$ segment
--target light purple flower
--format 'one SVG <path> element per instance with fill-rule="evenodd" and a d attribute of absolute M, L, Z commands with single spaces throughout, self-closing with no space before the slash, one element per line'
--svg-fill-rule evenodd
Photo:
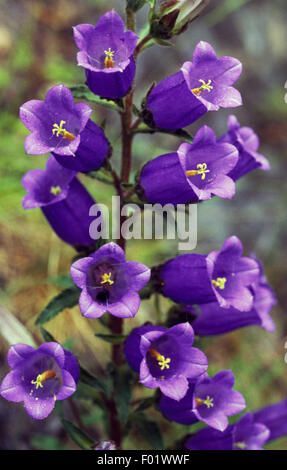
<path fill-rule="evenodd" d="M 238 60 L 232 57 L 225 56 L 218 59 L 214 50 L 211 45 L 201 40 L 196 46 L 193 57 L 193 62 L 185 62 L 181 68 L 181 71 L 174 74 L 162 81 L 152 89 L 148 96 L 146 107 L 143 113 L 145 119 L 150 125 L 155 124 L 157 127 L 169 129 L 176 129 L 184 127 L 192 123 L 201 117 L 205 113 L 212 110 L 215 111 L 222 107 L 226 108 L 240 106 L 242 103 L 240 94 L 232 85 L 236 82 L 240 75 L 242 70 L 242 65 Z"/>
<path fill-rule="evenodd" d="M 222 334 L 240 328 L 252 325 L 259 325 L 267 331 L 272 332 L 275 330 L 275 324 L 269 313 L 272 307 L 278 302 L 263 273 L 261 263 L 257 260 L 260 271 L 260 278 L 250 286 L 250 291 L 254 297 L 252 309 L 248 311 L 241 311 L 234 308 L 223 308 L 219 306 L 217 302 L 206 304 L 200 306 L 200 315 L 193 321 L 192 325 L 196 334 L 201 335 L 213 335 Z"/>
<path fill-rule="evenodd" d="M 249 288 L 252 284 L 258 281 L 260 273 L 260 268 L 258 262 L 252 258 L 242 257 L 243 248 L 241 241 L 235 236 L 227 238 L 220 251 L 214 251 L 209 254 L 206 259 L 208 273 L 215 296 L 220 306 L 226 308 L 233 307 L 241 311 L 247 311 L 252 309 L 254 297 Z"/>
<path fill-rule="evenodd" d="M 202 126 L 196 134 L 192 144 L 186 143 L 181 144 L 176 153 L 162 155 L 147 163 L 144 167 L 141 173 L 139 184 L 144 193 L 145 198 L 150 202 L 165 204 L 169 203 L 176 204 L 206 200 L 215 195 L 224 198 L 230 198 L 234 196 L 235 192 L 235 185 L 233 180 L 227 175 L 237 163 L 238 157 L 238 151 L 233 145 L 218 145 L 215 134 L 211 128 L 207 126 Z"/>
<path fill-rule="evenodd" d="M 43 343 L 36 351 L 33 347 L 23 344 L 15 344 L 9 349 L 7 359 L 8 363 L 12 370 L 4 378 L 0 387 L 0 395 L 7 400 L 14 402 L 24 402 L 24 406 L 28 414 L 33 418 L 39 420 L 46 418 L 53 410 L 56 400 L 63 400 L 69 397 L 76 391 L 76 387 L 79 377 L 79 366 L 77 361 L 72 353 L 64 349 L 60 344 L 53 342 Z"/>
<path fill-rule="evenodd" d="M 124 31 L 125 26 L 120 16 L 113 9 L 101 17 L 95 26 L 88 24 L 80 24 L 73 28 L 75 41 L 80 51 L 77 55 L 78 65 L 85 69 L 87 80 L 87 84 L 92 92 L 101 96 L 114 99 L 123 97 L 128 91 L 132 83 L 135 73 L 135 62 L 132 55 L 136 46 L 138 36 L 130 30 Z"/>
<path fill-rule="evenodd" d="M 23 197 L 23 209 L 32 209 L 40 207 L 44 215 L 55 232 L 63 240 L 71 245 L 81 247 L 93 244 L 94 240 L 90 238 L 89 229 L 91 221 L 89 215 L 90 208 L 96 203 L 85 188 L 76 177 L 76 172 L 65 168 L 57 162 L 51 155 L 47 161 L 46 169 L 33 169 L 26 173 L 22 179 L 22 184 L 28 193 Z"/>
<path fill-rule="evenodd" d="M 100 248 L 94 253 L 88 257 L 76 261 L 71 267 L 71 276 L 76 285 L 82 289 L 79 301 L 80 310 L 83 316 L 90 318 L 98 318 L 107 312 L 115 316 L 123 318 L 135 316 L 140 306 L 140 298 L 137 292 L 139 291 L 146 285 L 150 278 L 150 269 L 144 265 L 140 263 L 132 261 L 126 261 L 124 251 L 116 243 L 108 243 Z"/>
<path fill-rule="evenodd" d="M 146 325 L 137 329 L 127 338 L 125 346 L 125 353 L 127 360 L 131 367 L 139 373 L 140 383 L 146 387 L 152 389 L 159 388 L 164 395 L 177 401 L 182 399 L 188 391 L 188 379 L 193 379 L 203 374 L 206 370 L 208 366 L 207 358 L 200 350 L 192 347 L 194 336 L 193 330 L 189 323 L 182 323 L 168 329 L 162 327 Z"/>
<path fill-rule="evenodd" d="M 233 114 L 228 117 L 228 132 L 217 141 L 220 142 L 227 142 L 233 145 L 238 149 L 239 155 L 238 162 L 228 175 L 235 181 L 251 171 L 257 168 L 267 171 L 271 169 L 268 161 L 264 156 L 257 152 L 260 143 L 257 134 L 249 127 L 241 127 L 237 119 Z"/>
<path fill-rule="evenodd" d="M 163 294 L 176 302 L 185 304 L 190 306 L 194 304 L 205 304 L 211 302 L 217 302 L 220 307 L 227 308 L 233 307 L 241 311 L 250 311 L 253 305 L 254 296 L 250 288 L 253 283 L 257 282 L 259 278 L 260 270 L 258 262 L 254 259 L 241 256 L 243 250 L 241 242 L 235 235 L 227 239 L 220 251 L 214 251 L 207 255 L 193 254 L 184 254 L 168 261 L 159 268 L 157 274 L 160 290 Z"/>
<path fill-rule="evenodd" d="M 189 425 L 199 420 L 216 429 L 224 431 L 228 425 L 228 419 L 227 417 L 241 412 L 245 407 L 245 401 L 242 395 L 238 392 L 232 389 L 234 385 L 234 377 L 232 371 L 228 370 L 223 370 L 210 379 L 208 375 L 204 374 L 195 381 L 190 381 L 188 391 L 183 399 L 178 402 L 169 398 L 162 396 L 160 403 L 160 409 L 165 416 L 171 420 L 182 424 Z"/>
<path fill-rule="evenodd" d="M 23 123 L 31 132 L 26 138 L 24 146 L 27 154 L 36 155 L 40 155 L 52 152 L 56 157 L 59 163 L 66 167 L 76 171 L 80 171 L 84 172 L 96 170 L 100 167 L 107 156 L 109 149 L 109 144 L 102 130 L 94 122 L 89 119 L 93 110 L 85 103 L 74 103 L 74 99 L 70 90 L 63 85 L 58 85 L 51 88 L 46 95 L 45 101 L 35 100 L 31 100 L 23 104 L 20 108 L 20 118 Z"/>

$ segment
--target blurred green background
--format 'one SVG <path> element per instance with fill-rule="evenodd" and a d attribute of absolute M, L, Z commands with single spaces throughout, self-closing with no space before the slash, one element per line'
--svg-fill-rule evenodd
<path fill-rule="evenodd" d="M 184 61 L 192 59 L 192 51 L 199 40 L 206 40 L 213 45 L 219 56 L 231 55 L 243 61 L 243 73 L 236 86 L 242 92 L 244 107 L 233 109 L 241 124 L 252 126 L 262 140 L 260 150 L 269 160 L 272 168 L 269 173 L 256 170 L 237 183 L 237 194 L 232 201 L 217 198 L 200 205 L 198 212 L 198 245 L 196 251 L 202 253 L 219 248 L 228 236 L 235 234 L 243 241 L 246 255 L 254 251 L 262 261 L 269 281 L 278 296 L 279 304 L 271 311 L 277 327 L 274 335 L 256 327 L 236 331 L 223 336 L 203 339 L 201 345 L 209 360 L 211 375 L 223 368 L 232 368 L 236 378 L 236 388 L 246 397 L 248 411 L 287 398 L 287 365 L 284 361 L 287 323 L 286 312 L 287 291 L 286 234 L 286 210 L 287 198 L 286 181 L 287 105 L 284 100 L 286 79 L 287 9 L 285 0 L 211 0 L 210 5 L 185 33 L 175 39 L 171 48 L 155 46 L 142 54 L 138 61 L 135 102 L 139 105 L 152 81 L 157 81 L 178 70 Z M 1 288 L 0 331 L 0 379 L 7 371 L 6 354 L 10 344 L 17 342 L 41 342 L 42 338 L 34 323 L 40 312 L 61 287 L 52 280 L 68 271 L 75 252 L 53 234 L 40 210 L 23 211 L 21 203 L 24 193 L 20 179 L 28 169 L 45 167 L 46 156 L 26 156 L 22 145 L 27 132 L 18 118 L 19 105 L 30 99 L 43 99 L 48 88 L 59 83 L 69 86 L 84 82 L 84 71 L 76 65 L 76 50 L 71 27 L 79 23 L 96 23 L 100 15 L 114 7 L 124 17 L 125 0 L 0 0 L 0 132 L 1 138 L 0 177 L 0 284 Z M 0 399 L 0 449 L 71 449 L 76 448 L 65 433 L 56 412 L 42 422 L 35 422 L 27 416 L 22 406 Z M 105 357 L 109 346 L 93 336 L 103 329 L 99 322 L 84 319 L 76 308 L 63 312 L 45 327 L 60 342 L 77 354 L 83 366 L 95 373 L 106 361 Z M 133 156 L 135 173 L 148 159 L 176 150 L 180 141 L 167 135 L 142 135 L 135 138 Z M 128 257 L 151 265 L 169 258 L 178 248 L 174 241 L 131 241 L 128 245 Z M 113 163 L 116 168 L 119 164 L 120 138 L 119 118 L 115 113 L 96 106 L 93 118 L 98 124 L 106 120 L 106 133 L 114 148 Z M 83 425 L 95 439 L 106 438 L 101 409 L 74 398 L 81 412 Z M 143 302 L 135 319 L 126 322 L 126 332 L 145 321 L 163 318 L 170 302 L 161 298 L 158 306 L 153 300 Z M 148 410 L 148 416 L 158 421 L 165 438 L 165 445 L 169 447 L 192 429 L 188 427 L 172 425 L 155 410 Z M 210 113 L 189 128 L 193 133 L 204 123 L 211 125 L 219 136 L 226 132 L 226 120 L 230 110 L 221 110 L 216 113 Z M 81 175 L 82 180 L 98 201 L 110 205 L 112 188 Z M 125 448 L 149 449 L 149 445 L 135 434 L 125 442 Z M 266 448 L 287 449 L 287 437 L 270 444 Z M 138 29 L 145 24 L 148 8 L 144 7 L 137 16 Z M 133 399 L 153 394 L 142 387 L 137 387 Z M 73 421 L 73 407 L 65 401 L 64 414 Z"/>

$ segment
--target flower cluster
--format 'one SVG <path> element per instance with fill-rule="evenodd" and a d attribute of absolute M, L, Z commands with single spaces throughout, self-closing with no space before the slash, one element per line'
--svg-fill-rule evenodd
<path fill-rule="evenodd" d="M 32 155 L 49 154 L 45 169 L 34 169 L 23 175 L 22 184 L 27 192 L 23 200 L 23 209 L 40 208 L 56 234 L 80 253 L 72 263 L 70 273 L 74 285 L 68 293 L 79 293 L 79 310 L 85 318 L 98 319 L 107 313 L 111 315 L 109 322 L 101 321 L 104 326 L 110 328 L 108 339 L 113 345 L 112 359 L 118 367 L 116 372 L 108 366 L 106 372 L 108 386 L 102 386 L 98 399 L 111 416 L 110 437 L 88 447 L 97 450 L 112 450 L 120 448 L 121 412 L 117 411 L 119 391 L 115 387 L 129 386 L 128 381 L 118 377 L 124 358 L 145 388 L 159 390 L 156 395 L 158 408 L 166 419 L 185 425 L 201 422 L 208 426 L 185 440 L 187 449 L 260 449 L 268 441 L 287 433 L 286 419 L 280 422 L 280 414 L 286 417 L 286 401 L 253 413 L 247 413 L 235 424 L 228 425 L 228 417 L 242 412 L 246 405 L 244 397 L 234 387 L 235 379 L 231 370 L 222 370 L 211 377 L 208 373 L 208 360 L 199 343 L 194 347 L 195 336 L 222 334 L 235 329 L 255 324 L 273 332 L 275 327 L 269 312 L 276 302 L 276 298 L 265 277 L 261 263 L 254 256 L 244 257 L 241 241 L 235 236 L 228 237 L 221 249 L 206 254 L 190 253 L 179 255 L 151 269 L 140 262 L 127 260 L 123 238 L 117 243 L 95 244 L 90 235 L 90 209 L 95 203 L 77 173 L 93 176 L 103 165 L 110 173 L 121 202 L 136 196 L 153 203 L 176 205 L 204 201 L 216 196 L 229 199 L 235 196 L 235 181 L 254 169 L 270 170 L 268 160 L 258 152 L 259 139 L 251 128 L 241 127 L 235 116 L 228 116 L 228 132 L 219 139 L 208 125 L 201 126 L 192 138 L 183 128 L 195 122 L 209 111 L 241 106 L 241 94 L 233 86 L 240 76 L 243 67 L 237 59 L 227 56 L 218 58 L 212 46 L 202 40 L 195 48 L 192 61 L 185 62 L 179 71 L 152 87 L 142 103 L 142 111 L 136 108 L 137 119 L 132 124 L 134 78 L 136 71 L 136 59 L 143 46 L 153 37 L 157 39 L 179 34 L 207 3 L 201 0 L 184 12 L 185 2 L 164 2 L 160 13 L 153 12 L 149 34 L 140 40 L 133 30 L 126 30 L 122 18 L 113 10 L 102 16 L 96 25 L 80 24 L 73 28 L 75 41 L 78 48 L 77 63 L 85 71 L 88 94 L 96 93 L 98 103 L 112 104 L 120 112 L 122 125 L 123 165 L 120 177 L 107 161 L 111 154 L 111 147 L 103 130 L 91 120 L 92 109 L 87 103 L 75 103 L 72 91 L 64 85 L 57 85 L 48 90 L 44 101 L 31 99 L 20 107 L 20 119 L 30 132 L 24 143 L 26 153 Z M 26 410 L 33 419 L 44 419 L 51 413 L 57 400 L 63 400 L 74 394 L 79 378 L 79 365 L 77 359 L 56 341 L 43 343 L 38 349 L 22 344 L 15 344 L 8 350 L 8 364 L 12 370 L 4 378 L 0 387 L 0 395 L 7 400 L 23 403 Z M 152 133 L 163 131 L 185 139 L 177 149 L 148 161 L 141 170 L 135 185 L 129 185 L 133 134 L 142 130 Z M 129 334 L 123 337 L 123 319 L 135 317 L 140 310 L 141 301 L 152 296 L 162 295 L 177 304 L 172 324 L 166 319 L 155 325 L 150 322 L 132 328 Z M 87 374 L 91 388 L 100 382 Z M 112 382 L 115 388 L 112 393 L 105 393 Z"/>

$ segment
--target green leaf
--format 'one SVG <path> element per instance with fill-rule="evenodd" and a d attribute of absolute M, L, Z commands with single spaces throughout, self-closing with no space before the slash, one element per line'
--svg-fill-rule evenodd
<path fill-rule="evenodd" d="M 154 405 L 155 401 L 154 402 L 154 397 L 149 397 L 145 399 L 144 399 L 135 410 L 135 414 L 137 412 L 141 412 Z"/>
<path fill-rule="evenodd" d="M 105 393 L 107 392 L 107 388 L 103 380 L 100 379 L 94 376 L 89 372 L 82 367 L 80 367 L 80 381 L 89 386 L 95 389 Z"/>
<path fill-rule="evenodd" d="M 121 112 L 123 111 L 122 107 L 121 107 L 112 100 L 103 99 L 96 95 L 92 93 L 86 85 L 78 85 L 70 87 L 70 89 L 72 93 L 75 98 L 84 99 L 91 102 L 94 102 L 102 106 L 107 107 L 116 111 L 120 111 Z"/>
<path fill-rule="evenodd" d="M 57 342 L 53 336 L 46 330 L 42 327 L 40 327 L 40 330 L 42 335 L 45 342 Z"/>
<path fill-rule="evenodd" d="M 67 288 L 74 286 L 74 284 L 69 274 L 63 274 L 49 279 L 48 278 L 48 282 L 57 286 L 64 289 Z"/>
<path fill-rule="evenodd" d="M 160 450 L 164 449 L 162 436 L 159 428 L 156 422 L 147 419 L 144 413 L 131 413 L 129 420 L 132 425 L 150 445 L 154 450 Z"/>
<path fill-rule="evenodd" d="M 111 173 L 103 168 L 99 169 L 101 170 L 95 171 L 91 171 L 85 174 L 88 176 L 99 181 L 104 182 L 102 183 L 113 185 L 114 183 L 113 177 L 112 177 Z"/>
<path fill-rule="evenodd" d="M 67 308 L 71 308 L 75 306 L 79 301 L 80 289 L 75 286 L 65 289 L 52 299 L 49 303 L 41 313 L 37 319 L 35 323 L 37 325 L 41 325 L 47 322 L 53 318 L 60 313 L 63 309 Z"/>
<path fill-rule="evenodd" d="M 127 365 L 125 365 L 116 368 L 112 368 L 112 374 L 114 390 L 114 396 L 117 408 L 117 411 L 120 422 L 125 425 L 127 421 L 129 413 L 129 406 L 132 393 L 131 389 L 132 377 L 132 373 L 130 369 Z"/>
<path fill-rule="evenodd" d="M 72 423 L 64 419 L 63 418 L 62 423 L 62 424 L 69 437 L 82 449 L 85 450 L 91 450 L 91 448 L 94 444 L 94 441 L 87 435 L 76 426 Z"/>
<path fill-rule="evenodd" d="M 114 344 L 120 344 L 124 342 L 126 338 L 126 335 L 108 334 L 102 334 L 98 333 L 100 334 L 95 334 L 95 336 L 109 343 Z"/>
<path fill-rule="evenodd" d="M 127 3 L 127 9 L 129 9 L 133 11 L 133 12 L 137 12 L 139 10 L 147 3 L 148 3 L 148 0 L 128 0 Z"/>

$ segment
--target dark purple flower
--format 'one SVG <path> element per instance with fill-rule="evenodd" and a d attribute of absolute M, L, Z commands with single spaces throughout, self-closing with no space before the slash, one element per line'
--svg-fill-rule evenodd
<path fill-rule="evenodd" d="M 230 115 L 228 119 L 228 132 L 217 141 L 220 142 L 227 142 L 233 144 L 238 149 L 239 155 L 238 162 L 228 175 L 235 181 L 251 171 L 257 168 L 264 170 L 270 170 L 270 166 L 268 161 L 264 156 L 257 152 L 260 143 L 258 137 L 251 127 L 241 127 L 237 119 L 234 115 Z"/>
<path fill-rule="evenodd" d="M 132 55 L 136 46 L 138 36 L 130 30 L 124 31 L 125 26 L 120 16 L 113 9 L 101 17 L 95 26 L 88 24 L 80 24 L 73 28 L 75 41 L 80 51 L 77 55 L 78 65 L 84 67 L 86 74 L 87 84 L 92 92 L 103 97 L 115 99 L 123 97 L 128 91 L 131 86 L 135 73 L 135 62 Z"/>
<path fill-rule="evenodd" d="M 101 441 L 92 449 L 97 450 L 106 450 L 104 451 L 111 450 L 117 450 L 117 448 L 114 442 L 112 441 L 108 441 L 105 440 Z"/>
<path fill-rule="evenodd" d="M 247 311 L 252 309 L 254 297 L 250 288 L 253 283 L 258 281 L 260 269 L 257 261 L 253 259 L 245 257 L 241 257 L 243 248 L 241 242 L 236 236 L 232 236 L 225 241 L 221 250 L 212 252 L 208 255 L 190 254 L 180 255 L 164 264 L 159 271 L 159 276 L 162 284 L 161 291 L 162 293 L 176 302 L 182 303 L 187 305 L 198 304 L 203 304 L 211 302 L 217 302 L 221 307 L 226 308 L 233 307 L 241 311 Z"/>
<path fill-rule="evenodd" d="M 52 411 L 55 405 L 56 400 L 63 400 L 69 397 L 76 391 L 76 387 L 79 377 L 79 366 L 77 360 L 71 352 L 65 350 L 60 344 L 53 342 L 43 343 L 36 351 L 33 347 L 23 344 L 15 344 L 9 349 L 7 359 L 8 363 L 12 370 L 4 378 L 0 387 L 0 395 L 7 400 L 15 402 L 24 402 L 24 406 L 27 412 L 32 418 L 40 420 L 46 418 Z"/>
<path fill-rule="evenodd" d="M 217 430 L 224 431 L 228 425 L 228 421 L 227 417 L 241 412 L 245 407 L 245 401 L 242 395 L 238 392 L 232 389 L 234 385 L 234 377 L 232 371 L 225 370 L 218 373 L 211 379 L 204 373 L 197 381 L 190 381 L 188 391 L 182 400 L 177 402 L 166 397 L 162 397 L 160 403 L 160 409 L 167 418 L 178 423 L 188 425 L 192 424 L 198 420 L 203 422 Z"/>
<path fill-rule="evenodd" d="M 58 164 L 54 157 L 50 156 L 45 170 L 39 169 L 31 170 L 25 174 L 22 180 L 23 187 L 29 192 L 24 196 L 23 203 L 23 209 L 32 209 L 40 207 L 47 220 L 57 235 L 67 243 L 76 246 L 87 246 L 93 244 L 94 240 L 90 238 L 89 231 L 90 222 L 89 217 L 89 209 L 95 204 L 94 200 L 76 177 L 76 173 Z"/>
<path fill-rule="evenodd" d="M 165 204 L 167 203 L 178 204 L 210 199 L 214 195 L 225 198 L 230 198 L 234 196 L 235 192 L 235 185 L 232 179 L 227 175 L 236 164 L 238 159 L 238 152 L 234 146 L 230 145 L 218 145 L 215 134 L 211 128 L 207 126 L 202 126 L 196 134 L 192 144 L 186 143 L 181 144 L 176 153 L 162 155 L 147 163 L 143 168 L 140 179 L 140 185 L 143 189 L 145 198 L 152 203 L 158 203 Z"/>
<path fill-rule="evenodd" d="M 188 390 L 188 379 L 193 379 L 201 375 L 206 371 L 208 364 L 206 356 L 199 350 L 192 347 L 194 336 L 193 330 L 189 323 L 182 323 L 168 329 L 162 327 L 146 325 L 137 329 L 127 338 L 125 346 L 125 353 L 128 363 L 139 373 L 140 381 L 145 387 L 153 389 L 159 388 L 164 395 L 175 400 L 180 400 L 184 397 Z"/>
<path fill-rule="evenodd" d="M 190 450 L 263 450 L 262 447 L 268 440 L 270 433 L 269 429 L 264 424 L 258 423 L 253 413 L 247 413 L 234 425 L 229 426 L 222 432 L 214 429 L 208 428 L 200 430 L 186 441 L 185 446 Z"/>
<path fill-rule="evenodd" d="M 152 119 L 157 127 L 169 129 L 176 129 L 184 127 L 192 123 L 208 111 L 213 110 L 217 110 L 221 107 L 236 107 L 242 104 L 240 93 L 232 86 L 240 76 L 242 69 L 241 63 L 236 58 L 225 56 L 217 59 L 214 49 L 206 42 L 201 41 L 196 46 L 193 57 L 193 62 L 185 62 L 181 68 L 181 71 L 167 78 L 154 87 L 150 93 L 147 100 L 146 108 L 144 112 L 147 120 Z"/>
<path fill-rule="evenodd" d="M 223 308 L 219 306 L 217 302 L 206 304 L 200 306 L 200 315 L 193 321 L 192 325 L 196 334 L 201 335 L 215 335 L 225 333 L 240 328 L 252 325 L 259 325 L 267 331 L 272 332 L 276 329 L 274 323 L 269 313 L 271 309 L 277 302 L 276 298 L 263 273 L 261 265 L 258 261 L 261 273 L 259 279 L 250 286 L 250 290 L 254 297 L 252 309 L 248 311 L 240 311 L 232 307 L 228 308 Z"/>
<path fill-rule="evenodd" d="M 76 261 L 71 267 L 71 277 L 75 283 L 82 291 L 79 301 L 80 310 L 83 316 L 90 318 L 99 318 L 106 312 L 121 318 L 134 317 L 139 309 L 140 303 L 140 298 L 137 292 L 139 291 L 146 285 L 150 278 L 150 269 L 144 265 L 140 263 L 132 261 L 126 261 L 124 251 L 116 243 L 108 243 L 100 248 L 94 253 L 88 257 Z"/>
<path fill-rule="evenodd" d="M 98 169 L 102 164 L 107 155 L 109 148 L 108 142 L 102 130 L 94 123 L 89 118 L 93 110 L 85 103 L 80 103 L 74 104 L 74 99 L 70 90 L 63 85 L 57 85 L 49 90 L 44 101 L 36 100 L 31 100 L 23 104 L 20 108 L 20 118 L 23 123 L 31 132 L 26 138 L 24 146 L 27 154 L 36 155 L 40 155 L 53 152 L 60 163 L 64 166 L 71 169 L 84 172 Z"/>

